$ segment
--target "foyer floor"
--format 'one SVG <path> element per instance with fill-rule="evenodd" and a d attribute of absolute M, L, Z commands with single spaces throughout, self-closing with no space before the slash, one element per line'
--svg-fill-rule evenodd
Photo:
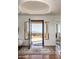
<path fill-rule="evenodd" d="M 55 51 L 56 53 L 55 48 L 48 47 L 50 48 L 46 47 L 45 48 L 49 49 L 50 53 L 46 54 L 27 54 L 29 53 L 25 54 L 24 53 L 29 50 L 28 49 L 27 47 L 24 47 L 20 49 L 18 53 L 18 59 L 58 59 L 56 54 Z M 30 51 L 31 53 L 31 50 Z"/>

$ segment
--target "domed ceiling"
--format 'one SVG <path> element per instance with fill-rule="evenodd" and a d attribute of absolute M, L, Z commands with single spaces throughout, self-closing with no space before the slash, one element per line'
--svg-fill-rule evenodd
<path fill-rule="evenodd" d="M 18 9 L 19 7 L 19 13 L 33 14 L 46 14 L 50 13 L 59 14 L 61 9 L 61 0 L 19 0 L 18 3 L 19 1 L 18 5 L 19 3 L 18 7 L 19 5 Z"/>

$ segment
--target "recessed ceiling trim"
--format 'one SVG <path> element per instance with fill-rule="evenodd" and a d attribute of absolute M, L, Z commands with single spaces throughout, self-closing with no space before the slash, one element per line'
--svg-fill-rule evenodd
<path fill-rule="evenodd" d="M 20 4 L 19 8 L 22 13 L 35 14 L 41 14 L 50 13 L 51 11 L 51 7 L 49 2 L 47 1 L 49 0 L 22 0 Z"/>

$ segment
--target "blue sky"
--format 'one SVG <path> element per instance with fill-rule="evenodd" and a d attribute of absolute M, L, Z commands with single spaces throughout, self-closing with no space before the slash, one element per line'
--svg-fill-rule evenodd
<path fill-rule="evenodd" d="M 32 24 L 32 33 L 42 33 L 42 24 Z"/>

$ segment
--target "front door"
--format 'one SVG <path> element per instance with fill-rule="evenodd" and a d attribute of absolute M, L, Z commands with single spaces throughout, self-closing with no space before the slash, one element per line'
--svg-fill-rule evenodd
<path fill-rule="evenodd" d="M 29 33 L 30 39 L 29 37 L 30 41 L 30 47 L 33 48 L 37 48 L 45 46 L 44 45 L 44 20 L 29 20 L 29 31 L 30 35 Z"/>

